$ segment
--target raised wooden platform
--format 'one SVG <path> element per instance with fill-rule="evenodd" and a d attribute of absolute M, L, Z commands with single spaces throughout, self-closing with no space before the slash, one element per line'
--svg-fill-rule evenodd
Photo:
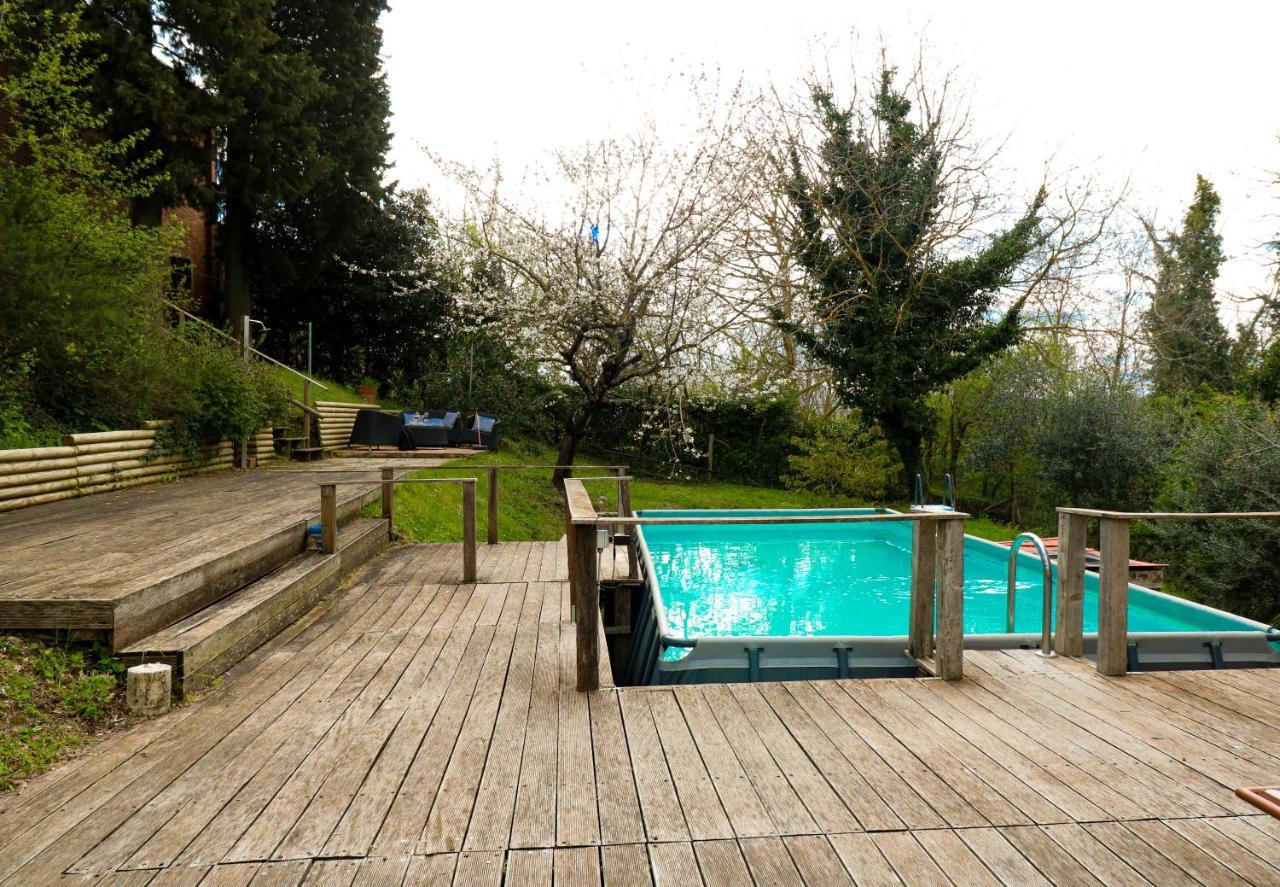
<path fill-rule="evenodd" d="M 326 478 L 371 476 L 306 472 L 296 469 L 228 472 L 32 507 L 0 515 L 0 628 L 71 629 L 108 633 L 117 651 L 183 618 L 274 569 L 302 550 L 307 523 L 319 520 L 319 483 Z M 373 478 L 367 486 L 339 486 L 340 516 L 348 521 L 379 494 Z M 377 467 L 359 462 L 360 469 Z"/>
<path fill-rule="evenodd" d="M 966 680 L 901 679 L 573 691 L 574 649 L 562 547 L 548 542 L 481 547 L 478 585 L 457 585 L 458 546 L 399 546 L 376 560 L 345 591 L 261 649 L 206 698 L 120 735 L 0 802 L 0 883 L 9 884 L 494 884 L 817 884 L 1280 884 L 1280 823 L 1233 795 L 1236 786 L 1280 784 L 1280 671 L 1182 672 L 1103 678 L 1081 661 L 1041 661 L 1028 653 L 966 653 Z"/>

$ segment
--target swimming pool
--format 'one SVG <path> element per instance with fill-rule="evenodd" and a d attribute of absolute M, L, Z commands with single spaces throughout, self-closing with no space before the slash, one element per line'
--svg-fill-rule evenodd
<path fill-rule="evenodd" d="M 792 660 L 788 668 L 836 669 L 837 674 L 861 668 L 902 674 L 915 667 L 904 655 L 910 596 L 911 526 L 909 522 L 704 525 L 691 524 L 647 525 L 639 533 L 646 597 L 640 608 L 652 610 L 647 626 L 642 612 L 637 629 L 655 636 L 653 673 L 674 677 L 699 669 L 746 669 L 744 642 L 754 644 L 757 671 Z M 1181 657 L 1195 663 L 1234 656 L 1277 657 L 1265 625 L 1161 593 L 1130 586 L 1129 631 L 1151 664 L 1169 666 Z M 1006 632 L 1008 549 L 975 537 L 965 536 L 964 628 L 967 647 L 1029 647 L 1038 639 L 1042 617 L 1042 575 L 1039 560 L 1025 552 L 1018 559 L 1015 631 Z M 877 509 L 832 509 L 803 511 L 643 511 L 641 516 L 688 517 L 876 514 Z M 1097 638 L 1098 578 L 1086 572 L 1084 614 L 1087 652 Z M 823 664 L 805 662 L 805 649 L 820 654 Z M 1228 642 L 1225 652 L 1204 645 Z M 832 655 L 839 645 L 846 647 L 843 656 Z"/>

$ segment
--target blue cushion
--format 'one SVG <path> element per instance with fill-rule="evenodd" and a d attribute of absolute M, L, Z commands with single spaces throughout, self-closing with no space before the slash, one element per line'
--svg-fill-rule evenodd
<path fill-rule="evenodd" d="M 475 430 L 486 433 L 492 432 L 497 421 L 495 418 L 481 415 L 477 415 L 475 419 Z"/>
<path fill-rule="evenodd" d="M 445 412 L 442 422 L 442 424 L 446 427 L 452 428 L 456 423 L 460 415 L 460 413 L 456 411 Z"/>

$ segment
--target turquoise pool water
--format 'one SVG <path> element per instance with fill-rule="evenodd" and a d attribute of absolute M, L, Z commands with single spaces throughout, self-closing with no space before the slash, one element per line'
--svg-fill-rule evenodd
<path fill-rule="evenodd" d="M 910 591 L 911 524 L 907 522 L 730 525 L 649 525 L 641 528 L 671 634 L 688 638 L 741 635 L 777 637 L 823 635 L 895 636 L 907 634 Z M 1008 549 L 966 536 L 964 629 L 967 634 L 1005 634 Z M 1260 630 L 1257 623 L 1154 592 L 1131 588 L 1129 622 L 1130 632 L 1208 632 Z M 1042 615 L 1042 576 L 1039 560 L 1027 554 L 1019 557 L 1015 633 L 1040 634 Z M 646 516 L 764 516 L 815 512 L 743 511 L 663 511 L 643 511 Z M 1084 620 L 1086 633 L 1097 631 L 1097 576 L 1086 573 Z M 872 509 L 827 510 L 839 514 L 874 513 Z"/>

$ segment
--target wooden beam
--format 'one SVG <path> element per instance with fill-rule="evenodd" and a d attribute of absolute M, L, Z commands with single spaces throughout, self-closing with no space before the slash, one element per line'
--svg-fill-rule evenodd
<path fill-rule="evenodd" d="M 916 521 L 912 527 L 911 591 L 909 623 L 909 655 L 917 659 L 932 659 L 934 648 L 935 586 L 937 562 L 938 523 L 931 521 Z"/>
<path fill-rule="evenodd" d="M 1104 518 L 1100 521 L 1101 566 L 1099 580 L 1099 604 L 1097 666 L 1099 672 L 1106 675 L 1124 675 L 1127 671 L 1127 612 L 1128 598 L 1130 521 Z"/>
<path fill-rule="evenodd" d="M 1095 518 L 1108 518 L 1127 521 L 1138 520 L 1229 520 L 1252 519 L 1280 519 L 1280 511 L 1234 512 L 1124 512 L 1068 507 L 1060 508 L 1056 509 L 1060 513 L 1072 514 Z"/>
<path fill-rule="evenodd" d="M 937 635 L 935 640 L 938 677 L 947 680 L 963 679 L 964 599 L 964 524 L 957 521 L 943 521 L 938 523 L 939 568 L 937 582 Z"/>
<path fill-rule="evenodd" d="M 634 515 L 631 502 L 630 477 L 620 476 L 618 481 L 619 487 L 618 497 L 620 517 L 629 517 Z M 639 576 L 637 541 L 634 535 L 636 531 L 633 527 L 628 534 L 627 554 L 628 558 L 628 580 L 635 581 Z M 617 529 L 626 530 L 625 526 L 618 524 Z"/>
<path fill-rule="evenodd" d="M 477 572 L 476 505 L 476 483 L 473 478 L 463 479 L 463 582 L 476 582 Z"/>
<path fill-rule="evenodd" d="M 326 554 L 333 554 L 336 550 L 337 520 L 336 486 L 332 484 L 322 484 L 321 489 L 321 523 L 322 527 L 321 542 L 322 551 Z"/>
<path fill-rule="evenodd" d="M 1063 512 L 1059 514 L 1059 549 L 1057 565 L 1057 576 L 1058 580 L 1055 648 L 1060 655 L 1078 657 L 1083 655 L 1083 609 L 1086 536 L 1088 520 L 1084 515 Z"/>
<path fill-rule="evenodd" d="M 488 470 L 487 533 L 487 543 L 494 546 L 499 540 L 499 469 L 491 466 Z"/>
<path fill-rule="evenodd" d="M 574 578 L 574 612 L 576 644 L 576 686 L 579 691 L 598 690 L 600 665 L 599 621 L 598 556 L 596 545 L 596 531 L 594 527 L 571 525 L 569 534 L 570 546 L 570 571 Z"/>
<path fill-rule="evenodd" d="M 394 533 L 394 468 L 384 467 L 381 471 L 382 482 L 381 487 L 382 515 L 388 522 L 388 531 Z"/>

